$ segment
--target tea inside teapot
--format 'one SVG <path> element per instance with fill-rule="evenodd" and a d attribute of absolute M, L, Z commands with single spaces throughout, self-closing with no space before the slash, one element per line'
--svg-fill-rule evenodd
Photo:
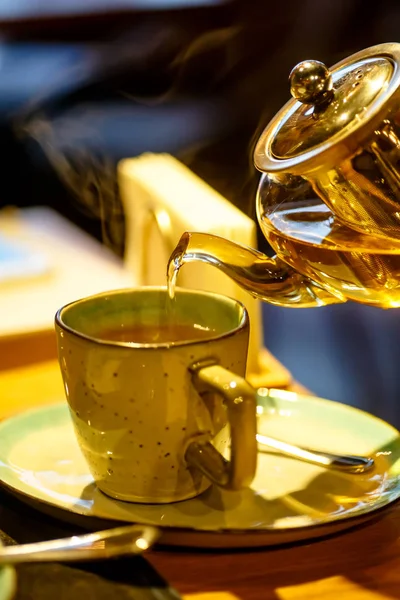
<path fill-rule="evenodd" d="M 279 257 L 294 269 L 343 299 L 388 308 L 400 306 L 400 242 L 360 233 L 342 223 L 317 196 L 311 197 L 298 202 L 284 201 L 274 206 L 262 201 L 263 195 L 268 198 L 268 183 L 264 191 L 263 181 L 260 186 L 259 223 L 264 234 Z"/>

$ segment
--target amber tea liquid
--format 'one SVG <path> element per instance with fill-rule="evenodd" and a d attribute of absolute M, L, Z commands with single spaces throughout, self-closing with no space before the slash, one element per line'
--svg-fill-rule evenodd
<path fill-rule="evenodd" d="M 195 324 L 180 324 L 172 317 L 170 322 L 151 325 L 139 325 L 121 326 L 103 330 L 97 337 L 101 339 L 113 342 L 121 342 L 129 344 L 165 344 L 208 339 L 213 336 L 214 332 Z"/>
<path fill-rule="evenodd" d="M 348 299 L 385 308 L 400 307 L 400 243 L 359 233 L 339 223 L 321 200 L 309 200 L 303 203 L 284 204 L 266 217 L 261 217 L 261 228 L 272 246 L 282 259 L 298 271 L 336 292 L 340 292 Z"/>

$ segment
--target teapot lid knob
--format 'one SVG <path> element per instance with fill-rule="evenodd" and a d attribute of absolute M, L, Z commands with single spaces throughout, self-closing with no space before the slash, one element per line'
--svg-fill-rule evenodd
<path fill-rule="evenodd" d="M 296 65 L 292 70 L 289 76 L 290 87 L 291 95 L 297 100 L 304 104 L 321 105 L 330 102 L 333 98 L 334 93 L 333 88 L 332 76 L 328 68 L 322 62 L 314 60 L 306 60 Z"/>

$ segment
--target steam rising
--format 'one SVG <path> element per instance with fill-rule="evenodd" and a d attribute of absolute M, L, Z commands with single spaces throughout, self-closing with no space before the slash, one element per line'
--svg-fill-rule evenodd
<path fill-rule="evenodd" d="M 247 183 L 246 172 L 248 168 L 250 181 L 254 175 L 251 157 L 247 152 L 248 139 L 237 150 L 243 157 L 242 181 L 239 185 L 223 170 L 224 150 L 219 150 L 219 143 L 228 140 L 234 126 L 239 104 L 232 91 L 235 78 L 244 69 L 240 26 L 224 27 L 203 33 L 191 40 L 185 31 L 153 24 L 135 32 L 135 37 L 130 39 L 129 35 L 100 50 L 98 56 L 89 63 L 77 67 L 77 86 L 70 72 L 60 73 L 59 81 L 66 79 L 71 85 L 70 93 L 61 98 L 57 96 L 57 82 L 50 84 L 48 91 L 32 102 L 19 120 L 18 131 L 20 136 L 32 139 L 40 146 L 79 212 L 101 222 L 103 242 L 120 254 L 124 244 L 124 216 L 116 176 L 116 166 L 120 158 L 148 151 L 160 151 L 149 146 L 149 141 L 163 136 L 163 131 L 143 131 L 140 115 L 146 107 L 149 112 L 174 102 L 200 102 L 209 107 L 205 117 L 203 134 L 189 142 L 186 129 L 192 127 L 189 114 L 187 123 L 183 123 L 161 151 L 170 151 L 248 213 L 254 202 L 254 195 L 246 206 L 241 206 L 229 189 L 235 188 L 239 196 Z M 136 126 L 131 115 L 124 128 L 124 113 L 127 107 L 140 113 Z M 131 149 L 126 145 L 127 131 L 131 131 L 132 139 Z M 200 124 L 198 115 L 194 114 L 192 121 Z M 215 140 L 212 133 L 213 118 L 215 119 Z M 109 110 L 114 111 L 110 126 Z M 124 141 L 118 140 L 118 127 Z M 208 149 L 217 147 L 217 155 Z M 174 151 L 182 142 L 180 151 Z M 172 150 L 167 147 L 170 141 Z"/>

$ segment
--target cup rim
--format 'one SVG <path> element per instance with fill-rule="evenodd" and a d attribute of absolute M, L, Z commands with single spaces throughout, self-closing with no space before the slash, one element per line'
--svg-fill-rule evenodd
<path fill-rule="evenodd" d="M 79 339 L 93 343 L 100 346 L 111 347 L 130 350 L 135 349 L 152 350 L 191 346 L 228 338 L 234 335 L 248 326 L 249 322 L 249 316 L 245 305 L 240 301 L 230 296 L 214 292 L 178 287 L 174 288 L 176 293 L 212 297 L 230 301 L 238 306 L 242 309 L 242 315 L 239 324 L 235 327 L 225 332 L 201 339 L 187 340 L 169 342 L 153 343 L 127 342 L 112 340 L 108 340 L 96 337 L 83 333 L 64 323 L 62 319 L 63 313 L 72 307 L 100 297 L 134 293 L 139 293 L 143 291 L 167 291 L 166 286 L 139 286 L 130 288 L 123 288 L 102 292 L 84 297 L 70 302 L 58 309 L 55 315 L 55 325 L 65 332 L 70 334 Z"/>

